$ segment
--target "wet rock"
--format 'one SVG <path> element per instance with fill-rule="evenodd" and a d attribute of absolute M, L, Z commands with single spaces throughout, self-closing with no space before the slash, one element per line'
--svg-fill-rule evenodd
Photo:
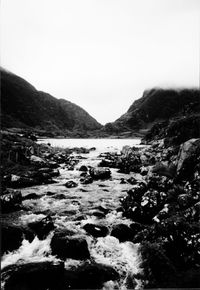
<path fill-rule="evenodd" d="M 34 155 L 33 154 L 30 158 L 30 160 L 32 164 L 41 165 L 41 166 L 45 164 L 46 162 L 46 161 L 39 157 Z"/>
<path fill-rule="evenodd" d="M 187 180 L 194 172 L 194 169 L 198 161 L 198 159 L 200 152 L 200 139 L 190 139 L 181 145 L 179 153 L 177 157 L 177 174 L 179 177 L 180 178 L 186 178 L 187 176 Z"/>
<path fill-rule="evenodd" d="M 83 227 L 86 232 L 94 237 L 104 237 L 108 235 L 108 228 L 105 226 L 92 224 L 88 223 L 87 225 L 86 223 Z"/>
<path fill-rule="evenodd" d="M 64 262 L 34 262 L 32 263 L 12 265 L 5 267 L 2 271 L 2 279 L 6 281 L 5 286 L 5 290 L 20 290 L 24 289 L 35 290 L 35 289 L 44 290 L 48 289 L 50 290 L 54 290 L 56 289 L 61 290 L 65 289 L 65 277 Z"/>
<path fill-rule="evenodd" d="M 48 216 L 38 221 L 36 221 L 28 224 L 28 225 L 32 231 L 33 230 L 34 232 L 38 237 L 41 240 L 45 239 L 50 232 L 51 231 L 54 229 L 54 224 L 52 218 L 49 216 Z"/>
<path fill-rule="evenodd" d="M 3 213 L 6 212 L 14 211 L 20 209 L 20 208 L 22 201 L 22 196 L 21 191 L 18 190 L 6 189 L 0 197 L 1 203 L 1 209 Z"/>
<path fill-rule="evenodd" d="M 69 182 L 68 180 L 65 184 L 66 187 L 69 188 L 73 188 L 78 186 L 79 185 L 75 182 L 71 180 Z"/>
<path fill-rule="evenodd" d="M 89 211 L 89 214 L 95 216 L 99 218 L 105 218 L 105 213 L 99 210 L 93 210 Z"/>
<path fill-rule="evenodd" d="M 59 200 L 64 199 L 66 199 L 66 195 L 62 193 L 59 193 L 53 196 L 54 198 Z"/>
<path fill-rule="evenodd" d="M 59 167 L 60 166 L 56 163 L 58 162 L 52 161 L 48 161 L 48 166 L 51 168 L 55 169 Z"/>
<path fill-rule="evenodd" d="M 40 182 L 36 179 L 28 177 L 19 176 L 15 175 L 11 175 L 11 178 L 9 183 L 8 181 L 8 185 L 13 188 L 20 188 L 33 186 L 39 184 Z"/>
<path fill-rule="evenodd" d="M 89 171 L 90 174 L 92 178 L 96 180 L 101 179 L 107 179 L 111 177 L 111 172 L 109 168 L 91 168 Z"/>
<path fill-rule="evenodd" d="M 193 202 L 192 196 L 189 194 L 183 194 L 179 195 L 177 200 L 180 207 L 183 208 L 187 208 L 191 206 Z"/>
<path fill-rule="evenodd" d="M 48 196 L 52 196 L 56 194 L 56 192 L 47 191 L 46 195 Z"/>
<path fill-rule="evenodd" d="M 81 178 L 80 181 L 82 184 L 89 184 L 93 183 L 93 179 L 90 175 L 86 175 L 86 176 Z"/>
<path fill-rule="evenodd" d="M 37 193 L 31 193 L 29 194 L 28 194 L 24 196 L 23 195 L 23 200 L 33 199 L 37 199 L 41 197 L 42 196 L 35 194 Z"/>
<path fill-rule="evenodd" d="M 123 224 L 118 224 L 114 226 L 113 227 L 113 228 L 110 235 L 116 237 L 120 242 L 124 242 L 130 240 L 132 240 L 133 236 L 133 232 L 131 228 L 127 225 Z"/>
<path fill-rule="evenodd" d="M 51 244 L 52 254 L 57 256 L 62 259 L 70 258 L 75 259 L 82 260 L 90 258 L 90 254 L 88 248 L 87 242 L 83 237 L 77 236 L 69 236 L 67 235 L 69 234 L 64 231 L 59 231 L 55 232 L 53 237 L 51 241 Z"/>
<path fill-rule="evenodd" d="M 101 205 L 94 208 L 104 213 L 105 214 L 106 214 L 111 210 L 109 209 L 104 206 Z"/>
<path fill-rule="evenodd" d="M 120 184 L 126 184 L 127 183 L 125 179 L 123 178 L 121 178 Z"/>
<path fill-rule="evenodd" d="M 138 182 L 139 181 L 135 178 L 133 177 L 129 177 L 131 178 L 127 179 L 127 182 L 133 185 L 137 184 Z"/>
<path fill-rule="evenodd" d="M 158 163 L 153 167 L 152 171 L 153 173 L 157 173 L 158 175 L 165 176 L 169 178 L 174 178 L 175 176 L 176 170 L 176 166 L 172 163 L 171 162 L 170 166 L 165 165 L 165 164 L 161 162 L 159 163 Z"/>
<path fill-rule="evenodd" d="M 112 280 L 113 281 L 119 279 L 119 274 L 111 267 L 106 265 L 94 263 L 84 263 L 84 264 L 80 266 L 75 269 L 66 271 L 66 281 L 69 281 L 70 287 L 72 289 L 102 289 L 103 285 L 104 282 Z"/>
<path fill-rule="evenodd" d="M 135 223 L 132 223 L 131 222 L 130 227 L 132 231 L 132 235 L 134 236 L 138 233 L 145 228 L 145 226 L 139 223 L 133 222 Z"/>
<path fill-rule="evenodd" d="M 93 151 L 97 150 L 96 149 L 96 147 L 92 147 L 88 150 Z"/>
<path fill-rule="evenodd" d="M 80 175 L 80 177 L 84 177 L 88 175 L 87 172 L 82 172 Z"/>
<path fill-rule="evenodd" d="M 87 173 L 88 169 L 87 166 L 83 165 L 79 168 L 79 171 L 86 171 Z"/>
<path fill-rule="evenodd" d="M 34 235 L 31 230 L 28 229 L 21 226 L 14 225 L 7 223 L 2 223 L 1 226 L 1 252 L 3 253 L 8 251 L 12 251 L 18 249 L 21 245 L 22 242 L 24 238 L 28 239 L 31 243 L 32 239 L 33 241 Z"/>

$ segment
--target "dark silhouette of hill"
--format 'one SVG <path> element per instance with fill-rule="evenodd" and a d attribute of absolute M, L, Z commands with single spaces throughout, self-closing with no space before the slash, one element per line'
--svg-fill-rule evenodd
<path fill-rule="evenodd" d="M 189 106 L 191 113 L 200 113 L 200 90 L 196 89 L 167 89 L 155 88 L 150 90 L 146 90 L 141 98 L 135 101 L 130 107 L 127 112 L 114 122 L 112 123 L 107 123 L 104 128 L 107 132 L 118 133 L 129 130 L 137 130 L 142 128 L 146 128 L 159 121 L 166 120 L 183 115 L 187 111 Z"/>
<path fill-rule="evenodd" d="M 47 131 L 67 130 L 71 131 L 78 130 L 97 130 L 103 126 L 99 123 L 84 110 L 80 107 L 70 102 L 63 99 L 58 99 L 47 93 L 39 91 L 24 79 L 1 68 L 1 127 L 4 128 L 14 127 L 43 129 Z"/>

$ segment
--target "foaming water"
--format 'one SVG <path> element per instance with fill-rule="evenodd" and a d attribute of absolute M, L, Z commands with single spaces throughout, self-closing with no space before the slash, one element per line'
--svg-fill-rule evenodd
<path fill-rule="evenodd" d="M 60 176 L 56 179 L 57 183 L 53 184 L 37 186 L 22 189 L 22 195 L 25 196 L 28 194 L 37 192 L 40 198 L 24 200 L 23 207 L 27 210 L 20 213 L 16 213 L 16 218 L 15 222 L 18 224 L 27 225 L 32 222 L 38 221 L 43 218 L 49 213 L 52 218 L 56 228 L 68 230 L 77 235 L 85 236 L 88 243 L 92 261 L 112 266 L 120 274 L 120 282 L 110 281 L 105 283 L 103 289 L 107 290 L 135 288 L 139 287 L 139 281 L 134 287 L 126 282 L 134 280 L 133 275 L 140 272 L 140 267 L 141 259 L 138 253 L 138 249 L 139 245 L 128 242 L 120 243 L 118 239 L 109 235 L 105 237 L 101 237 L 96 239 L 88 235 L 83 228 L 85 224 L 89 223 L 106 226 L 110 232 L 114 225 L 123 223 L 129 225 L 132 221 L 122 216 L 122 212 L 117 210 L 120 206 L 120 200 L 133 185 L 127 184 L 121 184 L 121 178 L 128 179 L 131 175 L 122 174 L 117 172 L 117 169 L 111 169 L 111 178 L 107 180 L 98 180 L 90 184 L 84 185 L 80 183 L 80 175 L 79 166 L 84 165 L 97 166 L 101 159 L 98 154 L 106 152 L 117 152 L 121 150 L 124 145 L 136 146 L 140 143 L 140 139 L 45 139 L 40 142 L 51 143 L 52 146 L 64 147 L 83 147 L 87 148 L 96 147 L 96 151 L 92 151 L 88 154 L 79 154 L 85 157 L 85 159 L 81 159 L 73 171 L 65 168 L 60 169 Z M 51 254 L 51 249 L 50 245 L 53 232 L 44 240 L 39 240 L 37 237 L 31 242 L 23 240 L 22 244 L 18 250 L 4 254 L 2 258 L 1 265 L 2 269 L 9 265 L 23 263 L 49 261 L 59 261 L 56 257 Z M 84 261 L 70 259 L 66 259 L 65 264 L 65 269 L 70 269 L 81 265 Z M 67 189 L 64 184 L 69 180 L 74 180 L 78 186 L 74 188 Z M 107 213 L 100 216 L 98 214 L 102 207 L 106 209 Z M 52 195 L 48 195 L 47 192 L 52 192 Z"/>
<path fill-rule="evenodd" d="M 140 265 L 141 261 L 140 257 L 138 253 L 139 244 L 135 244 L 128 242 L 120 243 L 118 239 L 112 236 L 105 236 L 107 237 L 102 237 L 95 240 L 93 239 L 89 240 L 89 245 L 90 251 L 92 256 L 96 262 L 105 264 L 113 266 L 117 271 L 120 275 L 122 284 L 129 274 L 131 276 L 138 273 L 140 270 Z"/>
<path fill-rule="evenodd" d="M 53 256 L 51 255 L 51 251 L 50 244 L 52 236 L 52 232 L 45 240 L 39 240 L 36 236 L 32 242 L 30 242 L 25 239 L 22 242 L 22 244 L 18 250 L 4 254 L 2 257 L 1 266 L 2 269 L 9 265 L 20 263 L 34 262 L 49 261 L 56 261 L 57 259 Z"/>

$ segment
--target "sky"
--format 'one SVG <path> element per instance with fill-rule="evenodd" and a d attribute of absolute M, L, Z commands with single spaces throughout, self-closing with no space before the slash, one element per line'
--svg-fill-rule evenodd
<path fill-rule="evenodd" d="M 200 0 L 1 0 L 1 66 L 24 78 L 39 90 L 52 94 L 55 98 L 63 98 L 75 103 L 85 109 L 98 121 L 103 124 L 114 121 L 127 111 L 132 102 L 141 97 L 144 90 L 154 87 L 199 87 L 200 51 Z"/>

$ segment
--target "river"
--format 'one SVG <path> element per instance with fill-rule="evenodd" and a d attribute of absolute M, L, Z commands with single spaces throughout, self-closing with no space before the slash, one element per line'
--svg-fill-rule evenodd
<path fill-rule="evenodd" d="M 112 179 L 95 181 L 93 183 L 84 185 L 79 182 L 81 172 L 78 169 L 83 165 L 97 166 L 101 159 L 98 154 L 106 152 L 119 152 L 124 145 L 136 146 L 140 146 L 140 139 L 45 139 L 38 142 L 41 143 L 49 143 L 53 146 L 65 148 L 80 147 L 90 148 L 95 147 L 96 149 L 87 154 L 79 154 L 85 159 L 80 159 L 74 170 L 67 170 L 64 165 L 60 169 L 60 176 L 56 178 L 57 183 L 53 184 L 37 186 L 21 189 L 23 196 L 32 193 L 36 193 L 42 197 L 35 199 L 24 200 L 23 203 L 25 210 L 15 213 L 8 214 L 6 218 L 16 221 L 14 224 L 23 225 L 40 219 L 48 214 L 52 216 L 56 227 L 68 229 L 85 236 L 87 241 L 92 259 L 97 262 L 112 266 L 117 270 L 120 275 L 120 280 L 117 285 L 111 281 L 105 285 L 105 289 L 114 289 L 116 287 L 122 289 L 126 289 L 126 279 L 139 272 L 140 258 L 138 254 L 138 244 L 134 244 L 130 242 L 121 242 L 115 237 L 108 235 L 106 237 L 94 238 L 90 236 L 84 231 L 83 226 L 88 223 L 106 226 L 110 231 L 114 225 L 122 223 L 130 225 L 131 221 L 123 217 L 121 212 L 117 210 L 120 206 L 120 198 L 126 195 L 126 191 L 132 187 L 129 183 L 121 184 L 121 178 L 127 178 L 135 174 L 122 174 L 117 172 L 117 169 L 111 169 L 112 175 Z M 40 240 L 36 237 L 31 243 L 24 239 L 21 246 L 18 250 L 5 254 L 2 258 L 2 268 L 11 264 L 37 261 L 56 260 L 57 258 L 51 255 L 50 241 L 52 237 L 52 233 L 44 240 Z M 103 217 L 99 217 L 96 213 L 100 205 L 110 211 Z M 64 185 L 68 180 L 72 180 L 78 183 L 77 187 L 68 189 Z M 81 262 L 76 260 L 67 259 L 64 265 L 68 268 Z M 48 192 L 54 193 L 48 196 Z"/>

